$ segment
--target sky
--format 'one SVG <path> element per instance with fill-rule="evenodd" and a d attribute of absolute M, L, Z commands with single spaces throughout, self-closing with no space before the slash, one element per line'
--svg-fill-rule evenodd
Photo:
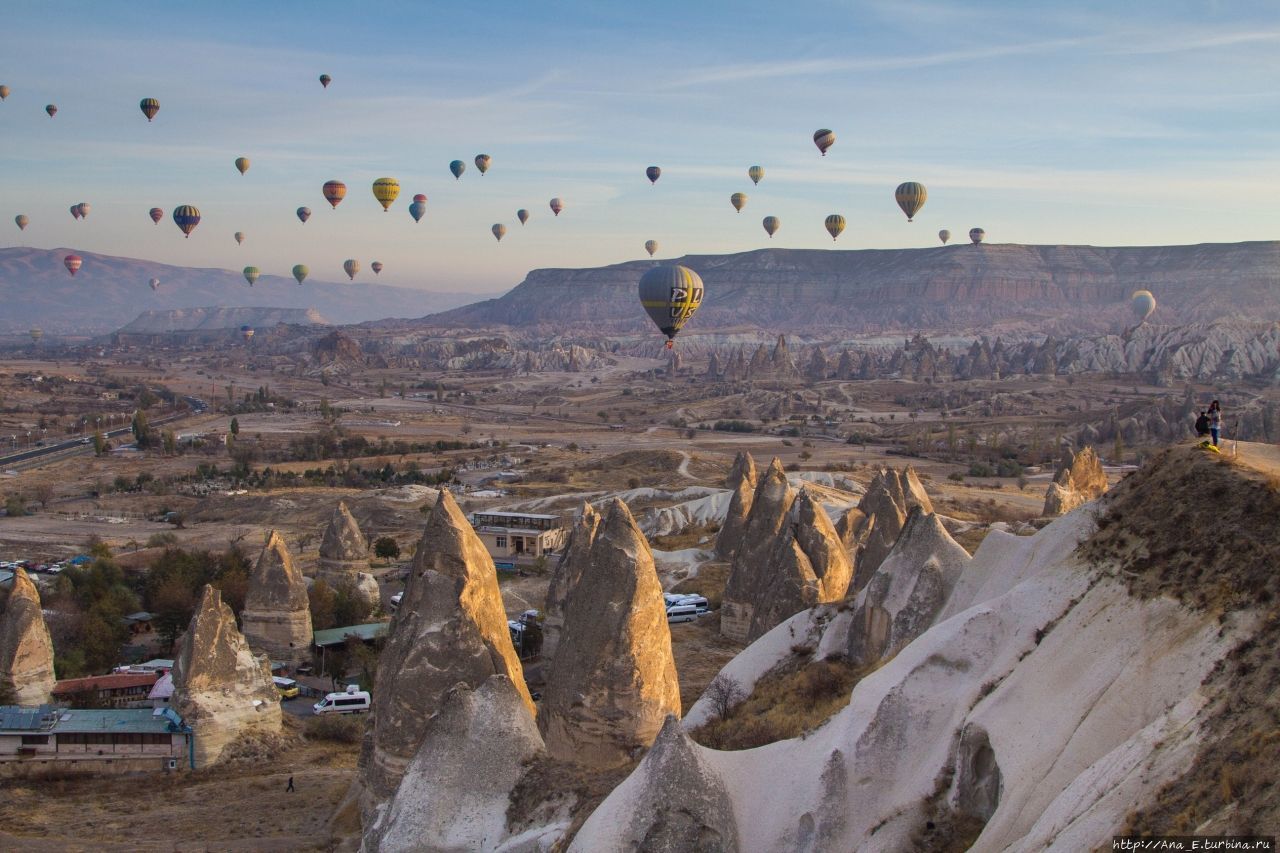
<path fill-rule="evenodd" d="M 377 282 L 442 291 L 500 292 L 537 267 L 592 267 L 644 257 L 644 241 L 659 241 L 659 259 L 764 248 L 896 248 L 933 246 L 942 227 L 959 239 L 979 225 L 990 242 L 1140 245 L 1280 239 L 1280 5 L 1275 2 L 935 2 L 931 0 L 806 0 L 800 3 L 711 2 L 271 3 L 121 3 L 9 0 L 0 30 L 0 81 L 12 90 L 0 109 L 0 245 L 60 246 L 197 267 L 257 267 L 276 275 L 304 262 L 317 280 L 341 280 L 343 260 L 386 264 Z M 930 197 L 913 224 L 897 209 L 892 190 L 907 179 L 925 183 Z M 168 216 L 181 203 L 198 206 L 204 219 L 186 240 Z M 381 175 L 399 179 L 402 195 L 385 214 L 370 186 Z M 320 193 L 329 178 L 345 181 L 349 195 L 334 211 Z M 849 227 L 834 245 L 822 226 L 829 213 L 844 215 Z M 811 141 L 816 128 L 833 128 L 838 140 L 824 158 Z M 407 207 L 416 192 L 428 195 L 426 216 L 415 225 Z M 150 125 L 137 106 L 142 97 L 158 98 L 162 109 Z M 67 208 L 82 200 L 92 204 L 88 219 L 74 222 Z M 766 214 L 779 217 L 782 229 L 770 240 L 760 225 Z M 767 170 L 758 188 L 746 176 L 753 163 Z M 483 177 L 472 161 L 481 152 L 494 159 Z M 459 182 L 447 170 L 454 158 L 469 166 Z M 738 190 L 750 197 L 741 214 L 728 201 Z M 649 164 L 664 170 L 654 187 L 644 176 Z M 253 162 L 243 177 L 232 164 L 242 154 Z M 11 222 L 21 212 L 33 220 L 24 233 Z M 314 214 L 304 226 L 293 212 L 305 204 Z M 561 196 L 566 210 L 556 219 L 547 205 Z M 500 244 L 489 231 L 494 222 L 508 227 Z M 158 226 L 146 214 L 155 205 L 167 214 Z M 532 213 L 522 228 L 516 209 Z"/>

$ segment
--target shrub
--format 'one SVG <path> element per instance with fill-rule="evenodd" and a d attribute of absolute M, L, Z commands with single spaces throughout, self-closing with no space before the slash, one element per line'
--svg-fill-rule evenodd
<path fill-rule="evenodd" d="M 165 531 L 153 534 L 146 540 L 146 548 L 168 547 L 176 545 L 179 541 L 175 533 Z"/>
<path fill-rule="evenodd" d="M 957 482 L 964 482 L 965 476 L 962 472 L 955 471 L 949 474 L 947 479 Z"/>
<path fill-rule="evenodd" d="M 356 744 L 362 740 L 364 729 L 364 719 L 357 715 L 321 715 L 308 718 L 304 727 L 304 736 L 309 740 L 322 740 L 350 744 Z"/>

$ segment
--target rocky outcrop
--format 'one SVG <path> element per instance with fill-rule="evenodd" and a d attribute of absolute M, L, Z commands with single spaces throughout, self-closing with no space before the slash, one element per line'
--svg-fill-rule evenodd
<path fill-rule="evenodd" d="M 1085 447 L 1077 454 L 1069 448 L 1065 448 L 1052 482 L 1048 487 L 1043 512 L 1044 516 L 1061 516 L 1083 504 L 1099 497 L 1107 491 L 1108 482 L 1100 460 L 1092 447 Z"/>
<path fill-rule="evenodd" d="M 459 851 L 495 849 L 507 835 L 507 813 L 511 793 L 530 762 L 543 753 L 543 742 L 528 706 L 509 678 L 495 674 L 473 689 L 463 682 L 446 691 L 438 712 L 429 720 L 421 743 L 384 814 L 364 833 L 364 849 L 384 853 L 396 851 Z"/>
<path fill-rule="evenodd" d="M 267 654 L 270 660 L 299 664 L 309 659 L 313 634 L 306 582 L 296 565 L 282 537 L 273 529 L 250 575 L 244 609 L 241 615 L 244 636 L 254 651 Z"/>
<path fill-rule="evenodd" d="M 544 663 L 544 671 L 548 671 L 558 649 L 564 625 L 566 605 L 571 591 L 578 583 L 589 567 L 591 549 L 601 517 L 589 502 L 584 502 L 582 509 L 571 530 L 566 548 L 553 573 L 548 586 L 543 610 L 543 642 L 541 655 Z"/>
<path fill-rule="evenodd" d="M 651 743 L 669 714 L 680 715 L 681 699 L 662 594 L 649 546 L 624 502 L 615 498 L 597 529 L 588 558 L 589 569 L 571 589 L 566 603 L 563 636 L 550 671 L 538 719 L 550 755 L 598 769 L 622 765 Z"/>
<path fill-rule="evenodd" d="M 926 513 L 933 513 L 932 504 L 915 471 L 910 465 L 901 471 L 892 468 L 880 469 L 876 474 L 859 504 L 858 508 L 872 523 L 858 563 L 858 578 L 854 588 L 861 588 L 876 570 L 891 551 L 911 509 L 919 506 Z"/>
<path fill-rule="evenodd" d="M 442 490 L 417 547 L 403 598 L 380 659 L 373 696 L 372 720 L 361 757 L 361 778 L 365 788 L 364 809 L 368 826 L 375 810 L 391 797 L 422 742 L 430 719 L 440 707 L 444 694 L 460 682 L 476 688 L 494 674 L 507 676 L 530 713 L 534 708 L 511 639 L 493 561 L 449 492 Z"/>
<path fill-rule="evenodd" d="M 871 577 L 856 600 L 850 627 L 848 652 L 851 660 L 864 665 L 871 665 L 892 656 L 931 626 L 947 601 L 971 558 L 965 549 L 952 539 L 937 516 L 916 506 L 912 510 L 893 549 Z"/>
<path fill-rule="evenodd" d="M 791 615 L 816 604 L 844 598 L 854 570 L 847 551 L 825 511 L 806 489 L 797 494 L 791 487 L 779 460 L 775 458 L 759 481 L 726 585 L 721 613 L 721 634 L 740 643 L 754 640 Z"/>
<path fill-rule="evenodd" d="M 706 752 L 685 733 L 674 716 L 667 720 L 649 752 L 631 776 L 610 795 L 605 806 L 591 815 L 568 850 L 583 853 L 630 853 L 635 850 L 656 853 L 682 853 L 687 850 L 702 853 L 734 853 L 741 849 L 755 849 L 751 844 L 741 844 L 732 801 L 725 780 L 702 755 Z"/>
<path fill-rule="evenodd" d="M 13 704 L 32 706 L 50 702 L 55 681 L 53 661 L 54 653 L 52 639 L 44 620 L 39 593 L 24 569 L 17 567 L 5 610 L 0 617 L 0 689 L 10 693 Z"/>
<path fill-rule="evenodd" d="M 306 308 L 217 307 L 143 311 L 134 320 L 117 330 L 119 335 L 152 335 L 185 332 L 238 329 L 245 324 L 255 328 L 270 328 L 280 324 L 303 325 L 327 325 L 328 321 L 314 309 Z"/>
<path fill-rule="evenodd" d="M 715 553 L 717 558 L 723 560 L 731 560 L 744 532 L 758 480 L 758 473 L 754 459 L 749 452 L 741 451 L 736 456 L 726 484 L 732 493 L 730 504 L 715 543 Z"/>
<path fill-rule="evenodd" d="M 366 612 L 371 614 L 381 606 L 380 591 L 376 580 L 370 572 L 368 541 L 344 502 L 340 500 L 324 532 L 319 552 L 319 565 L 316 577 L 331 587 L 340 589 L 349 587 L 365 604 Z"/>
<path fill-rule="evenodd" d="M 237 629 L 233 611 L 222 601 L 220 590 L 206 584 L 200 602 L 180 643 L 172 674 L 174 687 L 170 704 L 196 732 L 194 754 L 196 766 L 203 767 L 216 762 L 227 745 L 242 735 L 252 733 L 280 733 L 282 722 L 279 695 L 272 680 L 268 657 L 254 654 L 244 636 Z"/>

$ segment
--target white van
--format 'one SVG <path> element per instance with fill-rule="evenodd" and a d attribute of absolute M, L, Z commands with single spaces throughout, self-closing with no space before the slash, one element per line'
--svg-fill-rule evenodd
<path fill-rule="evenodd" d="M 696 621 L 699 617 L 699 613 L 696 606 L 691 604 L 678 604 L 667 607 L 666 611 L 668 624 L 672 624 Z"/>
<path fill-rule="evenodd" d="M 693 594 L 664 593 L 664 600 L 665 604 L 668 609 L 677 606 L 689 605 L 695 607 L 699 616 L 709 612 L 709 602 L 704 596 Z"/>
<path fill-rule="evenodd" d="M 346 692 L 329 693 L 319 702 L 313 704 L 313 711 L 315 715 L 362 713 L 369 711 L 371 706 L 371 697 L 368 692 L 359 690 L 357 685 L 348 685 Z"/>

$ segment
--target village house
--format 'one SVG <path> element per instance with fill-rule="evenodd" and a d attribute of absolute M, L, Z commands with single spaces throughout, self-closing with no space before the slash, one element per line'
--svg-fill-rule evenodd
<path fill-rule="evenodd" d="M 60 680 L 55 683 L 52 692 L 54 701 L 59 704 L 96 708 L 149 708 L 148 695 L 159 677 L 159 672 L 122 672 L 112 674 Z"/>
<path fill-rule="evenodd" d="M 73 772 L 121 773 L 190 767 L 193 732 L 171 708 L 142 709 L 77 710 L 42 706 L 0 706 L 0 777 L 11 777 L 60 769 Z"/>
<path fill-rule="evenodd" d="M 559 515 L 489 511 L 472 513 L 471 522 L 489 554 L 497 560 L 506 560 L 523 557 L 534 559 L 562 549 L 567 542 L 568 532 Z"/>

